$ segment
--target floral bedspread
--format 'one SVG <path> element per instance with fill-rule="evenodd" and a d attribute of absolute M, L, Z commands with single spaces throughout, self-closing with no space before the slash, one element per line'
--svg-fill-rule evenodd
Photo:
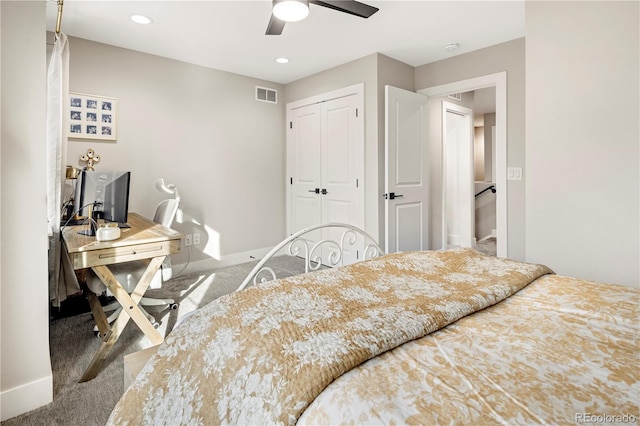
<path fill-rule="evenodd" d="M 639 424 L 640 417 L 640 289 L 597 283 L 555 275 L 546 275 L 507 299 L 489 308 L 463 318 L 443 329 L 394 349 L 366 362 L 337 379 L 320 394 L 298 420 L 298 424 L 321 425 L 353 424 L 500 425 Z"/>
<path fill-rule="evenodd" d="M 116 406 L 107 424 L 115 425 L 138 424 L 295 424 L 304 411 L 324 389 L 340 376 L 368 360 L 410 341 L 420 338 L 472 313 L 496 304 L 551 271 L 545 267 L 486 256 L 472 250 L 461 249 L 451 251 L 398 253 L 344 267 L 319 271 L 273 281 L 222 297 L 199 310 L 172 332 Z"/>

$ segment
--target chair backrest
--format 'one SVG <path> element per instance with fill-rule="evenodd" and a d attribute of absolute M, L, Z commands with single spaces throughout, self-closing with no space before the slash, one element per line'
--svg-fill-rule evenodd
<path fill-rule="evenodd" d="M 177 211 L 179 204 L 178 200 L 174 199 L 165 199 L 158 204 L 153 220 L 154 222 L 165 226 L 170 227 L 173 221 Z"/>

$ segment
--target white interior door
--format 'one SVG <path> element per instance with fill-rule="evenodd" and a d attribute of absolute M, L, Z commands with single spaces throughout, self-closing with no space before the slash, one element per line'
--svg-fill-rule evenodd
<path fill-rule="evenodd" d="M 337 222 L 354 225 L 362 228 L 364 224 L 363 203 L 363 187 L 362 182 L 364 150 L 364 142 L 362 120 L 359 116 L 357 98 L 353 95 L 328 101 L 321 104 L 322 176 L 321 199 L 322 197 L 322 223 Z M 344 249 L 345 264 L 356 262 L 359 253 L 359 245 Z M 328 238 L 339 241 L 340 231 L 331 228 L 322 238 Z"/>
<path fill-rule="evenodd" d="M 322 186 L 321 155 L 321 109 L 319 104 L 314 104 L 292 110 L 289 117 L 290 123 L 288 148 L 287 152 L 290 176 L 290 211 L 288 229 L 289 234 L 308 227 L 319 224 L 322 220 L 321 199 L 320 191 Z"/>
<path fill-rule="evenodd" d="M 385 252 L 390 253 L 400 251 L 423 250 L 428 249 L 428 200 L 429 196 L 428 185 L 427 128 L 428 98 L 423 95 L 386 85 L 385 90 L 386 103 L 385 110 L 385 122 L 386 126 L 385 145 L 386 162 L 385 173 L 385 210 L 386 214 L 385 227 Z"/>
<path fill-rule="evenodd" d="M 443 122 L 443 192 L 444 196 L 443 229 L 443 239 L 447 244 L 447 248 L 458 247 L 475 247 L 474 163 L 473 138 L 473 113 L 471 109 L 447 102 L 443 102 L 442 118 Z"/>
<path fill-rule="evenodd" d="M 287 198 L 287 232 L 291 234 L 308 227 L 322 223 L 339 222 L 364 228 L 364 104 L 363 85 L 356 85 L 287 105 L 288 128 L 287 133 L 287 171 L 289 175 Z M 339 242 L 342 233 L 334 228 L 309 235 L 309 240 L 313 243 L 329 239 Z M 342 262 L 346 264 L 353 263 L 363 255 L 361 241 L 357 244 L 344 249 Z M 328 264 L 328 258 L 327 245 L 323 245 L 322 255 L 323 263 Z"/>

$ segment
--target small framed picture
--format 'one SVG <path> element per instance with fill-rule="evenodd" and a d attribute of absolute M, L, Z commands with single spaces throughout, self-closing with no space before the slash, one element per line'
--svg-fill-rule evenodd
<path fill-rule="evenodd" d="M 101 96 L 76 93 L 69 93 L 69 123 L 68 134 L 69 138 L 88 139 L 117 140 L 117 99 Z"/>

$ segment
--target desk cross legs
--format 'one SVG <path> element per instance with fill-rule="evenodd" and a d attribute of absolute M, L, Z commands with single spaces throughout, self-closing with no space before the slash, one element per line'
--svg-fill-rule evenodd
<path fill-rule="evenodd" d="M 159 345 L 164 339 L 151 323 L 138 305 L 160 267 L 166 256 L 180 252 L 183 235 L 177 232 L 134 213 L 129 213 L 127 222 L 131 227 L 123 230 L 120 239 L 109 241 L 97 241 L 94 237 L 78 234 L 88 226 L 77 226 L 65 227 L 62 232 L 65 248 L 75 270 L 91 268 L 123 308 L 115 322 L 110 326 L 97 296 L 88 290 L 86 294 L 103 343 L 80 380 L 82 382 L 93 379 L 98 373 L 107 356 L 127 325 L 130 319 L 141 329 L 153 345 Z M 130 295 L 122 284 L 114 276 L 109 266 L 148 258 L 149 264 Z"/>
<path fill-rule="evenodd" d="M 124 308 L 110 329 L 103 311 L 92 292 L 90 296 L 94 298 L 96 302 L 90 301 L 91 309 L 99 329 L 100 335 L 103 339 L 103 343 L 81 378 L 80 382 L 91 380 L 96 376 L 109 353 L 131 318 L 155 346 L 163 342 L 163 338 L 148 320 L 138 305 L 151 282 L 154 275 L 161 265 L 166 256 L 154 257 L 130 296 L 106 266 L 95 266 L 91 268 Z"/>

